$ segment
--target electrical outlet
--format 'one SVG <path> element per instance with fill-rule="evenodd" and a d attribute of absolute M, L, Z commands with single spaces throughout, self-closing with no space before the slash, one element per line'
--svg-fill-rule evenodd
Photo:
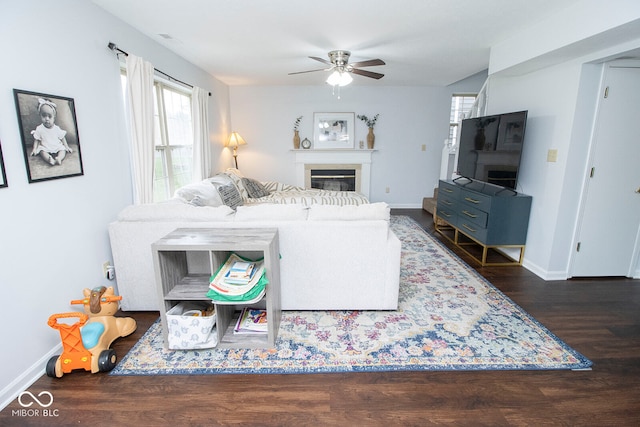
<path fill-rule="evenodd" d="M 109 278 L 109 271 L 111 267 L 110 261 L 105 261 L 102 266 L 103 268 L 103 275 L 105 278 Z"/>
<path fill-rule="evenodd" d="M 424 151 L 422 152 L 426 151 L 426 144 L 422 144 L 421 149 L 421 151 Z"/>
<path fill-rule="evenodd" d="M 386 193 L 390 193 L 390 187 L 386 187 L 385 191 Z"/>
<path fill-rule="evenodd" d="M 558 152 L 558 150 L 556 149 L 549 149 L 548 152 L 547 158 L 547 162 L 557 162 Z"/>

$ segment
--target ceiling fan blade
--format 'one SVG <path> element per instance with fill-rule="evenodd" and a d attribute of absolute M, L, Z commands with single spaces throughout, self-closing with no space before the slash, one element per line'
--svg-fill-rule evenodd
<path fill-rule="evenodd" d="M 328 65 L 334 65 L 329 61 L 322 58 L 310 56 L 309 58 L 313 59 L 320 62 L 324 63 Z"/>
<path fill-rule="evenodd" d="M 306 71 L 294 72 L 288 73 L 288 75 L 292 75 L 299 74 L 315 72 L 320 71 L 327 71 L 330 69 L 316 69 L 312 70 L 308 70 Z"/>
<path fill-rule="evenodd" d="M 384 77 L 384 74 L 377 73 L 369 71 L 357 69 L 356 70 L 355 68 L 351 70 L 352 73 L 376 79 L 380 79 L 380 78 Z"/>
<path fill-rule="evenodd" d="M 386 64 L 383 60 L 379 59 L 371 59 L 373 60 L 369 60 L 352 63 L 348 64 L 354 67 L 366 67 L 371 66 L 386 65 Z"/>

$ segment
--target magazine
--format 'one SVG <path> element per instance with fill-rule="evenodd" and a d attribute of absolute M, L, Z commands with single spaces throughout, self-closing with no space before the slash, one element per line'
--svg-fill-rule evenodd
<path fill-rule="evenodd" d="M 245 307 L 240 314 L 234 330 L 234 334 L 267 334 L 268 332 L 267 314 L 266 310 Z"/>

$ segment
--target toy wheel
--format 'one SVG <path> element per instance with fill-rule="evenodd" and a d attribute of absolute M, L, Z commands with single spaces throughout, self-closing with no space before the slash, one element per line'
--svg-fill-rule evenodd
<path fill-rule="evenodd" d="M 107 349 L 102 351 L 99 356 L 98 360 L 99 372 L 106 372 L 112 370 L 116 366 L 117 358 L 115 350 L 111 349 Z"/>
<path fill-rule="evenodd" d="M 47 376 L 52 377 L 57 377 L 56 372 L 56 365 L 59 358 L 59 356 L 52 356 L 48 361 L 46 365 L 46 372 Z"/>

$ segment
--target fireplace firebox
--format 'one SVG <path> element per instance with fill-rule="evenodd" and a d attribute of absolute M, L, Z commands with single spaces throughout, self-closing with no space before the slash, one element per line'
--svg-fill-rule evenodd
<path fill-rule="evenodd" d="M 333 191 L 356 191 L 356 169 L 311 169 L 310 174 L 311 188 L 328 190 Z"/>
<path fill-rule="evenodd" d="M 305 167 L 305 187 L 320 189 L 331 191 L 353 191 L 360 192 L 361 180 L 361 165 L 355 164 L 307 164 Z"/>
<path fill-rule="evenodd" d="M 311 180 L 312 170 L 316 176 L 316 171 L 323 170 L 325 175 L 333 176 L 340 175 L 350 176 L 355 175 L 355 189 L 351 190 L 353 178 L 330 178 L 322 176 L 322 188 L 343 188 L 347 184 L 350 190 L 361 194 L 368 198 L 370 191 L 370 186 L 372 155 L 375 150 L 357 149 L 350 150 L 346 149 L 334 150 L 291 150 L 295 153 L 296 175 L 296 185 L 307 188 L 313 188 Z M 329 183 L 336 180 L 339 184 Z M 314 183 L 314 187 L 320 185 Z"/>

